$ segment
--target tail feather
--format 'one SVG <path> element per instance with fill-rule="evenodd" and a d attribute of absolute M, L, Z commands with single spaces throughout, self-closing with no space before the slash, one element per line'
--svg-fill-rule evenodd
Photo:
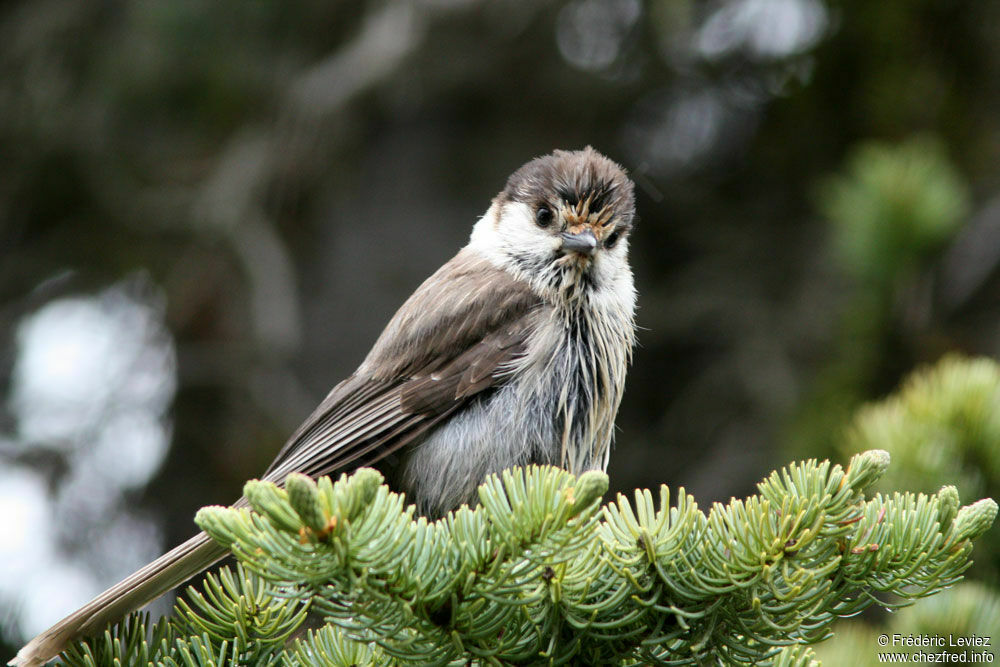
<path fill-rule="evenodd" d="M 105 627 L 179 585 L 192 576 L 209 567 L 224 557 L 228 552 L 213 541 L 204 533 L 200 533 L 129 576 L 30 641 L 8 664 L 24 667 L 32 667 L 43 664 L 63 651 L 72 640 L 104 631 Z"/>

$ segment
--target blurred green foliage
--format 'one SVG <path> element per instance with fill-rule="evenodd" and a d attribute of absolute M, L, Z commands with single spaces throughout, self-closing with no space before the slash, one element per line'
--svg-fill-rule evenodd
<path fill-rule="evenodd" d="M 877 442 L 892 455 L 895 465 L 884 479 L 885 488 L 902 488 L 914 491 L 932 491 L 944 484 L 955 484 L 962 496 L 1000 493 L 1000 366 L 990 358 L 970 359 L 949 355 L 933 366 L 920 369 L 908 377 L 898 392 L 884 401 L 867 406 L 859 411 L 841 446 L 841 452 L 846 455 L 870 449 Z"/>
<path fill-rule="evenodd" d="M 883 624 L 873 625 L 854 620 L 839 623 L 833 638 L 812 648 L 824 665 L 853 665 L 867 667 L 886 663 L 879 660 L 879 652 L 913 653 L 919 650 L 928 653 L 943 651 L 954 655 L 954 662 L 973 662 L 972 653 L 979 654 L 978 659 L 986 665 L 996 653 L 994 639 L 1000 632 L 1000 597 L 995 589 L 974 583 L 962 583 L 931 598 L 887 616 Z M 896 635 L 933 638 L 991 638 L 990 647 L 970 650 L 966 647 L 946 646 L 941 648 L 908 646 L 892 643 L 891 636 Z M 890 639 L 888 645 L 882 645 L 877 638 L 886 634 Z"/>
<path fill-rule="evenodd" d="M 817 375 L 810 398 L 801 403 L 791 436 L 792 450 L 802 452 L 832 451 L 839 439 L 841 426 L 859 404 L 870 398 L 900 353 L 900 336 L 913 314 L 906 312 L 930 269 L 939 259 L 942 250 L 964 224 L 969 208 L 968 186 L 947 157 L 939 139 L 924 135 L 897 144 L 865 143 L 848 154 L 844 173 L 825 177 L 817 187 L 817 205 L 831 229 L 831 254 L 839 270 L 850 279 L 845 287 L 830 353 Z"/>
<path fill-rule="evenodd" d="M 911 275 L 938 252 L 964 221 L 969 209 L 969 194 L 964 180 L 949 161 L 940 140 L 925 136 L 911 139 L 897 146 L 875 143 L 865 144 L 853 150 L 847 159 L 847 174 L 830 177 L 822 183 L 817 204 L 833 228 L 833 247 L 838 264 L 860 284 L 859 289 L 878 291 L 889 297 L 900 281 L 913 279 Z"/>
<path fill-rule="evenodd" d="M 945 484 L 956 484 L 959 494 L 997 494 L 1000 489 L 1000 366 L 993 359 L 951 356 L 912 374 L 892 397 L 859 410 L 840 447 L 844 455 L 865 450 L 877 442 L 891 454 L 894 464 L 878 483 L 877 488 L 929 491 Z M 970 573 L 974 581 L 962 583 L 941 595 L 890 616 L 873 625 L 855 621 L 839 627 L 834 639 L 816 648 L 819 656 L 828 664 L 877 665 L 877 635 L 882 633 L 946 637 L 1000 637 L 1000 535 L 990 530 L 977 545 L 976 563 Z M 890 646 L 888 650 L 913 651 L 919 648 Z M 945 647 L 956 654 L 965 649 Z"/>

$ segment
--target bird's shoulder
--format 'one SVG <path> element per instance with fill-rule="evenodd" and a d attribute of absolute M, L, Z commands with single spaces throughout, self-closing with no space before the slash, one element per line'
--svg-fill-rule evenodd
<path fill-rule="evenodd" d="M 467 358 L 468 352 L 488 352 L 490 348 L 504 348 L 514 339 L 523 338 L 528 316 L 546 306 L 526 282 L 499 268 L 474 249 L 465 248 L 426 280 L 410 297 L 392 318 L 358 371 L 360 375 L 383 381 L 431 372 L 465 356 L 469 362 L 482 367 L 486 359 Z"/>

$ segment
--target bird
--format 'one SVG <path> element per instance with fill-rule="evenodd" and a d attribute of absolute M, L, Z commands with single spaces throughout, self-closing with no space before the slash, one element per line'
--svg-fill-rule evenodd
<path fill-rule="evenodd" d="M 534 158 L 512 173 L 483 216 L 475 223 L 468 244 L 420 285 L 397 311 L 357 370 L 334 388 L 288 440 L 262 478 L 280 485 L 290 472 L 317 476 L 375 465 L 393 489 L 404 493 L 420 513 L 433 519 L 476 500 L 476 489 L 487 475 L 517 465 L 552 464 L 575 473 L 606 469 L 635 340 L 636 291 L 628 258 L 629 238 L 636 222 L 634 185 L 620 165 L 588 146 L 581 150 L 559 150 Z M 73 640 L 103 632 L 105 627 L 220 561 L 228 551 L 201 532 L 117 584 L 30 641 L 9 665 L 39 665 L 59 654 Z"/>

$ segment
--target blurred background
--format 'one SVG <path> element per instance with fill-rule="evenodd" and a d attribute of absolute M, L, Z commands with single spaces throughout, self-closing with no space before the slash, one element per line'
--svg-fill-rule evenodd
<path fill-rule="evenodd" d="M 1 655 L 192 532 L 198 507 L 233 501 L 331 387 L 354 369 L 393 312 L 422 280 L 457 251 L 510 172 L 537 154 L 591 144 L 628 168 L 637 185 L 639 219 L 631 249 L 640 297 L 640 341 L 621 412 L 610 473 L 613 490 L 683 484 L 703 506 L 753 492 L 756 480 L 793 458 L 832 457 L 844 462 L 843 434 L 856 407 L 891 392 L 910 370 L 952 351 L 997 357 L 1000 348 L 1000 4 L 974 1 L 687 0 L 428 0 L 353 2 L 34 0 L 3 3 L 0 16 L 0 634 Z"/>

